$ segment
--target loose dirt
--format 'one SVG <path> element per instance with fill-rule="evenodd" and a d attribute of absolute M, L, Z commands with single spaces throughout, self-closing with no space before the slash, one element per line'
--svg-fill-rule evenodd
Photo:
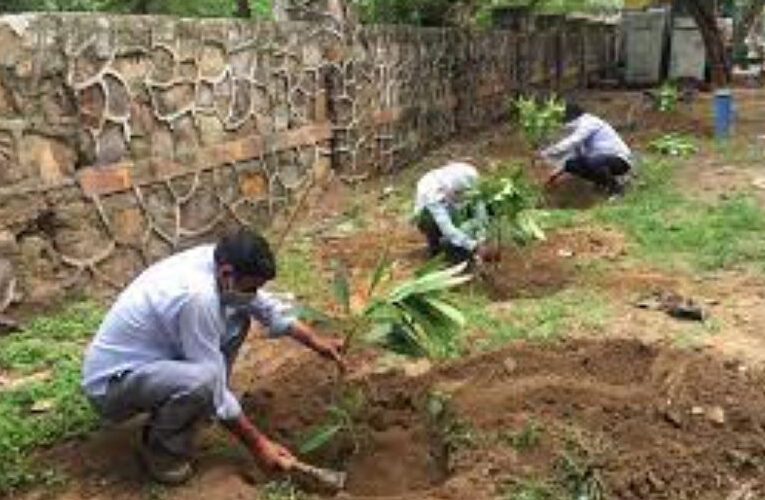
<path fill-rule="evenodd" d="M 750 481 L 756 499 L 765 494 L 765 378 L 761 372 L 747 370 L 739 363 L 702 352 L 677 350 L 658 344 L 649 345 L 635 340 L 568 340 L 554 345 L 522 344 L 437 368 L 413 378 L 396 369 L 370 375 L 344 385 L 363 395 L 364 404 L 354 419 L 354 433 L 344 432 L 322 450 L 306 458 L 318 464 L 348 471 L 348 488 L 340 498 L 494 499 L 500 490 L 528 478 L 563 478 L 565 459 L 598 480 L 609 499 L 683 499 L 718 500 Z M 294 445 L 326 415 L 326 409 L 339 395 L 338 381 L 323 361 L 300 355 L 275 370 L 270 376 L 254 381 L 244 400 L 245 410 L 275 438 Z M 135 487 L 138 476 L 126 448 L 115 458 L 115 450 L 127 444 L 104 433 L 100 446 L 88 446 L 90 469 L 82 469 L 69 498 L 139 497 Z M 248 470 L 247 458 L 239 454 L 220 454 L 209 444 L 199 466 L 202 476 L 190 485 L 166 493 L 173 498 L 217 498 L 243 498 L 266 479 Z M 527 446 L 513 446 L 510 438 L 533 425 L 538 437 Z M 76 472 L 75 445 L 66 452 L 71 474 Z"/>
<path fill-rule="evenodd" d="M 604 229 L 584 228 L 560 230 L 547 235 L 547 240 L 522 247 L 503 247 L 500 262 L 486 264 L 479 272 L 481 279 L 492 299 L 498 301 L 516 298 L 537 298 L 553 294 L 576 282 L 578 277 L 577 265 L 593 259 L 616 260 L 626 252 L 624 237 L 620 233 Z"/>

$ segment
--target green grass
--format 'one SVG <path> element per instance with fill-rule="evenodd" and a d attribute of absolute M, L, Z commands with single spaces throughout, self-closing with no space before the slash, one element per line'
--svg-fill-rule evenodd
<path fill-rule="evenodd" d="M 0 338 L 0 372 L 13 379 L 39 373 L 45 376 L 40 378 L 30 378 L 28 382 L 4 388 L 0 386 L 0 483 L 0 495 L 33 481 L 58 481 L 56 474 L 35 470 L 29 459 L 30 452 L 40 446 L 51 444 L 58 440 L 80 435 L 95 427 L 97 418 L 80 390 L 80 372 L 83 347 L 96 331 L 102 317 L 102 310 L 92 303 L 84 302 L 72 305 L 53 315 L 40 317 L 29 323 L 23 331 Z M 35 414 L 31 409 L 36 405 L 50 407 Z"/>
<path fill-rule="evenodd" d="M 765 263 L 765 213 L 753 198 L 745 195 L 738 195 L 721 199 L 711 203 L 693 199 L 683 194 L 679 188 L 672 183 L 671 178 L 675 164 L 667 161 L 650 159 L 645 162 L 638 186 L 620 203 L 603 205 L 594 209 L 591 214 L 596 222 L 618 227 L 630 237 L 639 256 L 659 264 L 680 266 L 684 265 L 696 270 L 709 270 L 725 268 L 744 263 Z"/>
<path fill-rule="evenodd" d="M 504 487 L 501 498 L 504 500 L 558 500 L 561 498 L 559 490 L 555 487 L 544 481 L 537 479 L 524 479 L 514 484 Z"/>
<path fill-rule="evenodd" d="M 277 257 L 277 276 L 275 281 L 278 288 L 286 292 L 293 293 L 300 299 L 311 302 L 322 297 L 322 294 L 328 295 L 329 283 L 323 283 L 321 279 L 322 273 L 318 268 L 313 258 L 313 249 L 309 242 L 302 240 L 295 242 L 289 242 Z"/>
<path fill-rule="evenodd" d="M 535 448 L 540 444 L 543 427 L 536 420 L 530 419 L 519 431 L 504 431 L 499 435 L 500 440 L 506 443 L 514 448 L 518 451 L 527 451 Z"/>
<path fill-rule="evenodd" d="M 257 498 L 260 500 L 305 500 L 307 497 L 295 484 L 288 480 L 278 480 L 267 483 L 262 489 Z"/>
<path fill-rule="evenodd" d="M 575 288 L 570 288 L 552 295 L 536 299 L 518 299 L 499 306 L 491 303 L 486 296 L 476 291 L 463 293 L 455 297 L 456 302 L 466 314 L 468 331 L 481 332 L 482 336 L 479 345 L 488 348 L 499 346 L 516 339 L 549 340 L 559 338 L 574 329 L 584 329 L 593 332 L 602 331 L 611 317 L 611 312 L 607 298 L 595 291 Z"/>

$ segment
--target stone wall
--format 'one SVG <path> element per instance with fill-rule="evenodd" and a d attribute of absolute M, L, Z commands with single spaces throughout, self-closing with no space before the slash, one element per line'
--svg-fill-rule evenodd
<path fill-rule="evenodd" d="M 146 265 L 175 250 L 211 238 L 230 225 L 254 224 L 264 228 L 297 191 L 332 172 L 352 180 L 399 168 L 459 132 L 484 126 L 503 117 L 509 97 L 518 92 L 544 89 L 561 90 L 585 84 L 589 75 L 608 65 L 612 30 L 606 26 L 561 20 L 555 25 L 524 33 L 505 31 L 476 33 L 446 29 L 354 25 L 334 0 L 328 0 L 330 8 L 294 9 L 291 22 L 259 23 L 238 21 L 56 14 L 0 17 L 0 307 L 4 309 L 15 295 L 30 303 L 44 303 L 80 285 L 117 288 Z"/>

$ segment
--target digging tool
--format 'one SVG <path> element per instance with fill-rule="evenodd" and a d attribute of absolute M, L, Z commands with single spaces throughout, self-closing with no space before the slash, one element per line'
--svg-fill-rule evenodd
<path fill-rule="evenodd" d="M 317 467 L 298 461 L 292 466 L 295 470 L 320 482 L 321 484 L 339 491 L 340 490 L 344 489 L 347 475 L 345 472 L 330 470 Z"/>

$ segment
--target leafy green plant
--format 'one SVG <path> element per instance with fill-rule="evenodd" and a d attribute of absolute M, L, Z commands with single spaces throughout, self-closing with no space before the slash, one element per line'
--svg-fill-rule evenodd
<path fill-rule="evenodd" d="M 521 168 L 516 168 L 507 176 L 487 176 L 482 178 L 468 196 L 468 209 L 474 213 L 485 210 L 490 214 L 488 230 L 499 245 L 503 243 L 503 235 L 509 234 L 513 242 L 517 244 L 525 244 L 535 240 L 544 240 L 545 236 L 531 210 L 538 204 L 540 196 L 537 188 L 527 181 Z"/>
<path fill-rule="evenodd" d="M 659 89 L 657 97 L 656 105 L 659 111 L 663 113 L 668 113 L 672 112 L 676 109 L 679 98 L 679 89 L 671 82 L 665 81 Z"/>
<path fill-rule="evenodd" d="M 506 500 L 557 500 L 560 498 L 557 491 L 550 485 L 546 482 L 534 479 L 525 479 L 504 487 L 502 493 L 502 498 Z"/>
<path fill-rule="evenodd" d="M 553 132 L 560 127 L 565 113 L 565 104 L 554 96 L 544 100 L 538 100 L 534 98 L 528 98 L 521 96 L 511 102 L 511 110 L 515 112 L 523 135 L 532 148 L 536 150 L 543 144 L 549 140 Z"/>
<path fill-rule="evenodd" d="M 327 415 L 322 424 L 313 429 L 305 436 L 299 449 L 300 453 L 307 454 L 322 448 L 341 432 L 346 432 L 350 434 L 353 440 L 355 448 L 358 449 L 360 440 L 355 425 L 355 419 L 364 407 L 365 399 L 364 394 L 359 390 L 346 390 L 341 395 L 337 402 L 327 408 Z"/>
<path fill-rule="evenodd" d="M 472 277 L 464 273 L 467 263 L 443 269 L 439 269 L 440 261 L 434 261 L 422 267 L 410 278 L 398 283 L 392 283 L 393 263 L 386 253 L 379 258 L 375 268 L 367 280 L 368 284 L 359 304 L 353 304 L 349 274 L 344 265 L 336 263 L 332 287 L 336 300 L 340 307 L 342 316 L 334 319 L 346 333 L 346 346 L 350 346 L 358 333 L 363 332 L 367 340 L 378 343 L 391 350 L 411 355 L 424 355 L 430 357 L 444 357 L 455 353 L 457 345 L 457 332 L 465 325 L 465 318 L 461 311 L 454 307 L 445 295 L 445 291 L 469 281 Z"/>
<path fill-rule="evenodd" d="M 563 453 L 560 457 L 557 465 L 561 476 L 561 482 L 564 487 L 569 493 L 573 499 L 580 500 L 603 500 L 605 497 L 605 491 L 603 482 L 598 470 L 589 461 L 583 460 L 571 453 Z"/>
<path fill-rule="evenodd" d="M 652 141 L 649 145 L 650 150 L 659 154 L 667 156 L 686 157 L 695 153 L 699 150 L 691 138 L 678 133 L 668 133 Z"/>
<path fill-rule="evenodd" d="M 501 437 L 504 441 L 517 450 L 520 451 L 528 450 L 537 447 L 540 441 L 542 429 L 538 422 L 534 420 L 529 420 L 522 429 L 516 432 L 505 433 Z"/>
<path fill-rule="evenodd" d="M 259 500 L 303 500 L 308 497 L 292 482 L 288 480 L 278 480 L 276 481 L 271 481 L 264 486 L 259 495 Z"/>

